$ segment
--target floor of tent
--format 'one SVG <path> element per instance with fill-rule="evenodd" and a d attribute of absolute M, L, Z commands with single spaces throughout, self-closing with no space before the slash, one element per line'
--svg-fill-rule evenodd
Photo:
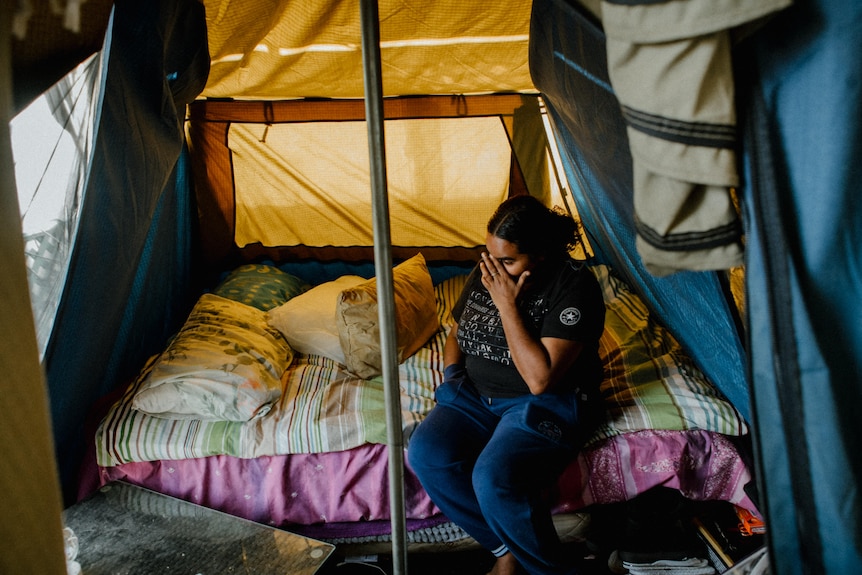
<path fill-rule="evenodd" d="M 657 489 L 635 501 L 602 506 L 591 513 L 590 527 L 583 537 L 565 545 L 581 575 L 607 575 L 625 573 L 620 555 L 633 562 L 647 564 L 660 560 L 678 561 L 687 558 L 704 560 L 718 572 L 722 572 L 763 550 L 766 542 L 762 524 L 757 528 L 752 517 L 743 520 L 731 504 L 721 501 L 694 502 L 685 499 L 675 490 Z M 407 559 L 407 574 L 412 575 L 485 575 L 493 567 L 494 558 L 488 551 L 472 545 L 456 550 L 410 552 Z M 394 571 L 391 553 L 384 552 L 363 557 L 355 556 L 357 547 L 337 546 L 334 553 L 318 572 L 319 575 L 392 575 Z M 749 529 L 742 529 L 747 522 Z"/>
<path fill-rule="evenodd" d="M 412 575 L 484 575 L 490 571 L 495 560 L 485 549 L 463 551 L 432 553 L 408 553 L 407 564 L 407 574 Z M 394 573 L 391 555 L 377 555 L 364 558 L 343 556 L 337 550 L 317 573 L 319 575 L 390 575 Z M 607 557 L 595 555 L 582 543 L 568 544 L 582 575 L 607 575 L 615 573 L 608 568 Z"/>

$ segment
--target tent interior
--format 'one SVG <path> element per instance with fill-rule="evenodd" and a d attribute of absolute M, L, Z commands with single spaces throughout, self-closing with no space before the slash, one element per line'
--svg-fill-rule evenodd
<path fill-rule="evenodd" d="M 629 24 L 638 39 L 627 45 L 631 55 L 650 43 L 650 24 L 690 2 L 630 3 L 552 0 L 486 3 L 379 1 L 380 100 L 387 218 L 383 231 L 372 188 L 379 180 L 369 127 L 369 82 L 359 2 L 246 0 L 69 3 L 64 19 L 44 1 L 17 10 L 4 5 L 0 77 L 3 85 L 2 254 L 5 334 L 0 404 L 10 416 L 0 434 L 7 457 L 0 485 L 5 494 L 0 532 L 15 542 L 16 557 L 0 552 L 0 572 L 64 573 L 60 511 L 82 495 L 82 471 L 93 452 L 91 418 L 103 398 L 122 389 L 180 328 L 199 296 L 238 264 L 265 261 L 319 263 L 323 276 L 341 268 L 374 274 L 421 251 L 434 274 L 471 265 L 484 245 L 484 225 L 492 209 L 508 195 L 528 193 L 565 208 L 581 221 L 585 241 L 578 256 L 611 267 L 625 280 L 751 428 L 753 482 L 749 488 L 767 523 L 769 559 L 774 573 L 843 573 L 862 563 L 859 432 L 853 416 L 862 396 L 862 276 L 859 272 L 862 226 L 860 146 L 862 8 L 837 0 L 775 1 L 741 19 L 729 4 L 691 11 L 710 26 L 696 36 L 727 49 L 734 139 L 709 157 L 734 168 L 734 185 L 697 182 L 690 188 L 732 206 L 735 234 L 717 244 L 727 255 L 717 264 L 685 246 L 666 248 L 659 266 L 646 262 L 644 219 L 668 197 L 645 197 L 641 151 L 654 145 L 628 104 L 627 78 L 619 72 L 620 32 Z M 716 61 L 663 90 L 678 91 L 718 72 Z M 670 76 L 634 76 L 637 86 L 680 80 Z"/>

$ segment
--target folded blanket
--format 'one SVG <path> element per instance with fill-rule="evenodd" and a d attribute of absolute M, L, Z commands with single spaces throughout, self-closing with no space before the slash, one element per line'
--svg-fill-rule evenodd
<path fill-rule="evenodd" d="M 661 560 L 646 564 L 642 563 L 632 563 L 623 561 L 623 565 L 628 571 L 630 575 L 714 575 L 716 572 L 714 568 L 708 564 L 707 559 L 695 558 L 688 558 L 683 560 Z"/>

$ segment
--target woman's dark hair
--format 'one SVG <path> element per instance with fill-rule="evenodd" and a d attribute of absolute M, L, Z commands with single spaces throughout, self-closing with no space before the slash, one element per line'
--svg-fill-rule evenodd
<path fill-rule="evenodd" d="M 547 259 L 562 259 L 568 257 L 569 252 L 580 240 L 577 222 L 570 216 L 557 208 L 548 208 L 535 197 L 527 195 L 520 195 L 509 198 L 500 204 L 488 222 L 487 231 L 491 234 L 517 246 L 519 252 L 534 257 L 543 257 Z"/>

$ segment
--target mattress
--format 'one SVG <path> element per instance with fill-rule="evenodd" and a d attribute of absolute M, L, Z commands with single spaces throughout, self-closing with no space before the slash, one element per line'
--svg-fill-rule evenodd
<path fill-rule="evenodd" d="M 169 350 L 151 359 L 102 419 L 94 438 L 100 483 L 121 479 L 232 514 L 331 541 L 386 541 L 390 528 L 384 391 L 382 377 L 360 378 L 333 357 L 297 352 L 284 340 L 289 362 L 279 375 L 280 394 L 247 420 L 222 420 L 217 417 L 168 417 L 146 414 L 134 403 L 149 375 Z M 593 505 L 625 501 L 656 486 L 670 487 L 695 500 L 724 500 L 757 512 L 743 489 L 752 478 L 739 449 L 748 427 L 735 409 L 717 392 L 667 330 L 654 321 L 644 304 L 607 266 L 592 266 L 604 292 L 607 309 L 606 328 L 599 345 L 606 372 L 601 389 L 607 415 L 576 460 L 571 463 L 549 494 L 560 523 Z M 438 281 L 433 287 L 439 329 L 422 347 L 399 364 L 402 429 L 408 451 L 410 434 L 433 406 L 434 389 L 442 382 L 442 349 L 452 323 L 451 310 L 467 276 L 460 274 Z M 405 462 L 404 479 L 408 530 L 414 544 L 462 542 L 467 536 L 440 514 Z M 244 265 L 241 273 L 262 276 L 291 275 L 292 288 L 261 302 L 262 288 L 217 288 L 210 294 L 261 311 L 263 320 L 243 316 L 252 328 L 266 330 L 266 316 L 282 302 L 314 290 L 313 282 L 264 264 Z M 230 343 L 231 358 L 236 359 L 238 346 Z"/>

